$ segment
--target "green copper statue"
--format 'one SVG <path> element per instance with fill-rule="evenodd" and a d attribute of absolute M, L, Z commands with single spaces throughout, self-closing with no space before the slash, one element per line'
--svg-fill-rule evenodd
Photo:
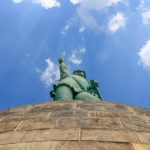
<path fill-rule="evenodd" d="M 55 82 L 53 86 L 53 91 L 50 92 L 51 96 L 52 97 L 53 97 L 55 101 L 70 100 L 102 100 L 101 96 L 98 90 L 98 82 L 97 82 L 93 80 L 89 80 L 89 82 L 86 78 L 86 74 L 85 71 L 79 70 L 73 72 L 73 74 L 69 74 L 67 68 L 67 67 L 65 64 L 63 57 L 62 56 L 59 60 L 60 68 L 59 66 L 60 72 L 60 79 Z"/>

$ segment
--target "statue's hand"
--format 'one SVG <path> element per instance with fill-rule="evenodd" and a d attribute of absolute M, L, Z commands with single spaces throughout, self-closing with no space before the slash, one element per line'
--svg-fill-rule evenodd
<path fill-rule="evenodd" d="M 64 61 L 63 58 L 59 58 L 58 60 L 60 64 Z"/>

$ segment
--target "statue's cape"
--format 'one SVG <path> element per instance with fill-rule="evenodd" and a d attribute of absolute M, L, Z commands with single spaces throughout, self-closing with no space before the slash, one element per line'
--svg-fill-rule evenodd
<path fill-rule="evenodd" d="M 78 93 L 79 92 L 86 91 L 88 90 L 90 85 L 89 84 L 88 80 L 87 80 L 84 78 L 77 75 L 68 75 L 66 78 L 56 81 L 54 85 L 54 92 L 56 88 L 60 85 L 66 85 L 73 89 L 73 91 Z"/>

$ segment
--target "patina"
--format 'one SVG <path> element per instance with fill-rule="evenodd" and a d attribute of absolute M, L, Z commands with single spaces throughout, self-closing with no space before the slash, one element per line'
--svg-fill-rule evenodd
<path fill-rule="evenodd" d="M 74 71 L 73 74 L 69 74 L 68 70 L 63 58 L 62 56 L 59 60 L 60 67 L 59 65 L 60 73 L 60 79 L 55 82 L 53 86 L 53 90 L 50 93 L 51 97 L 53 97 L 55 101 L 68 100 L 102 100 L 102 98 L 99 92 L 98 87 L 98 82 L 94 80 L 88 80 L 86 79 L 86 75 L 85 71 L 79 70 Z"/>

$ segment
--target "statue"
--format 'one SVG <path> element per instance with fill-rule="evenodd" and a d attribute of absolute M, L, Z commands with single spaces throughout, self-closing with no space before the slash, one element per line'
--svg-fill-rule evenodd
<path fill-rule="evenodd" d="M 71 100 L 102 100 L 102 98 L 99 92 L 98 87 L 98 82 L 94 80 L 89 80 L 89 82 L 86 78 L 86 74 L 85 71 L 79 70 L 73 72 L 73 74 L 69 74 L 67 68 L 66 63 L 65 65 L 64 58 L 62 57 L 58 59 L 60 66 L 59 65 L 60 72 L 60 79 L 55 82 L 53 86 L 53 91 L 50 92 L 51 97 L 55 98 L 54 99 L 54 101 Z"/>

